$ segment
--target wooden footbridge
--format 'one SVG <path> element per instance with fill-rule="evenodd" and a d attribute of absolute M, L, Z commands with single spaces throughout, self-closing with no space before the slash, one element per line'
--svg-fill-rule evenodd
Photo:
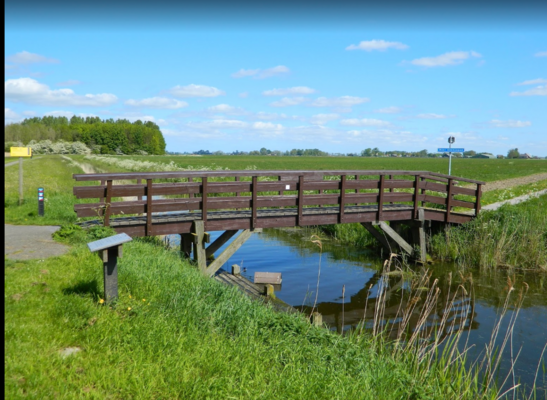
<path fill-rule="evenodd" d="M 200 270 L 210 276 L 214 275 L 237 249 L 250 237 L 252 232 L 264 228 L 305 226 L 350 223 L 360 223 L 387 247 L 398 249 L 425 262 L 426 252 L 425 225 L 434 221 L 453 224 L 465 223 L 480 212 L 481 187 L 484 182 L 424 171 L 355 170 L 297 171 L 197 171 L 79 174 L 74 175 L 75 181 L 94 183 L 88 186 L 74 186 L 74 196 L 95 202 L 75 204 L 77 217 L 96 217 L 80 223 L 85 226 L 101 224 L 133 237 L 181 234 L 181 252 L 187 256 L 192 254 Z M 402 223 L 412 226 L 415 239 L 410 243 L 402 238 L 397 228 Z M 213 254 L 239 232 L 241 232 L 216 259 Z M 209 231 L 225 231 L 211 244 Z"/>

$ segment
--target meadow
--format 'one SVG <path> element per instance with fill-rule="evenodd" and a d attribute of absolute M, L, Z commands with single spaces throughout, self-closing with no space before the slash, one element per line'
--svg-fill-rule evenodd
<path fill-rule="evenodd" d="M 448 173 L 448 159 L 444 158 L 361 157 L 298 157 L 284 156 L 280 157 L 270 156 L 168 156 L 108 156 L 108 158 L 165 164 L 172 163 L 182 169 L 201 167 L 207 167 L 211 169 L 218 169 L 243 170 L 247 169 L 264 170 L 414 170 L 423 170 L 446 174 Z M 452 175 L 470 179 L 480 180 L 488 182 L 547 172 L 547 160 L 501 159 L 464 159 L 452 158 Z M 78 160 L 83 160 L 85 156 L 71 156 Z"/>
<path fill-rule="evenodd" d="M 238 291 L 201 276 L 192 264 L 154 239 L 137 239 L 124 246 L 124 257 L 120 259 L 120 300 L 109 306 L 103 304 L 101 263 L 97 256 L 89 252 L 85 243 L 113 233 L 104 228 L 85 232 L 70 224 L 75 221 L 72 174 L 83 172 L 76 164 L 59 156 L 45 156 L 25 163 L 25 204 L 18 206 L 17 168 L 5 169 L 5 222 L 20 224 L 59 224 L 64 226 L 56 238 L 72 246 L 72 250 L 64 256 L 41 260 L 19 261 L 5 259 L 5 393 L 8 398 L 241 398 L 330 398 L 495 399 L 500 395 L 493 381 L 481 379 L 478 369 L 465 369 L 465 356 L 440 354 L 439 358 L 424 358 L 421 347 L 404 349 L 369 334 L 343 336 L 312 326 L 303 315 L 279 314 L 269 307 L 250 300 Z M 36 187 L 44 187 L 47 200 L 45 217 L 37 217 Z M 115 167 L 82 159 L 104 170 Z M 66 348 L 78 352 L 65 357 Z"/>

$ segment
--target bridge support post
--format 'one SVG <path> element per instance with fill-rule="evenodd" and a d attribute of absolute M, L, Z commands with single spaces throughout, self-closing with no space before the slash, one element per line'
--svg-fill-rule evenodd
<path fill-rule="evenodd" d="M 420 262 L 425 264 L 427 261 L 426 234 L 425 236 L 425 226 L 424 209 L 419 207 L 418 212 L 418 219 L 414 222 L 416 222 L 412 229 L 413 233 L 414 242 L 419 245 L 419 253 L 417 258 Z"/>
<path fill-rule="evenodd" d="M 184 233 L 186 234 L 180 234 L 180 247 L 181 257 L 184 258 L 190 258 L 192 251 L 193 238 L 192 234 Z"/>
<path fill-rule="evenodd" d="M 193 223 L 191 236 L 193 236 L 193 240 L 194 260 L 197 264 L 199 270 L 204 273 L 207 268 L 207 264 L 205 246 L 205 242 L 204 221 L 194 221 Z"/>

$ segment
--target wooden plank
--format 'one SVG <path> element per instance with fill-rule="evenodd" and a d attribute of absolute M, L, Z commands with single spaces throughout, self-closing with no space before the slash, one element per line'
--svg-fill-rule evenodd
<path fill-rule="evenodd" d="M 142 182 L 142 180 L 141 179 L 137 179 L 137 185 L 140 186 L 141 186 Z M 137 198 L 138 201 L 142 201 L 142 195 L 138 195 Z M 142 190 L 144 191 L 144 187 Z"/>
<path fill-rule="evenodd" d="M 392 251 L 391 247 L 385 236 L 380 233 L 372 224 L 371 222 L 364 222 L 360 224 L 371 233 L 389 252 L 393 252 Z"/>
<path fill-rule="evenodd" d="M 410 255 L 412 255 L 413 251 L 413 250 L 412 246 L 405 241 L 401 236 L 386 223 L 384 221 L 380 221 L 379 223 L 378 221 L 378 226 L 394 241 L 398 244 L 400 248 Z"/>
<path fill-rule="evenodd" d="M 281 284 L 282 282 L 282 274 L 280 273 L 262 272 L 255 272 L 254 277 L 254 283 L 257 284 Z"/>
<path fill-rule="evenodd" d="M 183 186 L 184 189 L 180 191 L 183 195 L 186 189 L 188 192 L 188 198 L 195 198 L 194 193 L 197 193 L 199 189 L 199 184 L 196 184 L 191 186 L 189 185 L 193 183 L 193 177 L 189 177 L 188 179 L 188 183 L 185 187 Z M 195 190 L 195 192 L 190 190 L 193 189 Z M 163 192 L 162 195 L 164 195 Z"/>
<path fill-rule="evenodd" d="M 251 230 L 247 229 L 240 233 L 228 247 L 206 268 L 204 272 L 206 276 L 211 276 L 215 274 L 242 245 L 250 238 L 252 233 Z"/>
<path fill-rule="evenodd" d="M 221 247 L 229 240 L 239 231 L 237 230 L 227 230 L 222 234 L 211 244 L 206 248 L 206 256 L 208 260 L 220 247 Z"/>

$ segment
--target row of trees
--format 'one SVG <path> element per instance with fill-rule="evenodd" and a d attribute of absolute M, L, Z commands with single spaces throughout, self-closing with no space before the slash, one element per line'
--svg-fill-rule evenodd
<path fill-rule="evenodd" d="M 74 116 L 69 120 L 65 117 L 44 116 L 26 119 L 22 122 L 5 126 L 5 142 L 19 142 L 26 145 L 33 140 L 38 141 L 49 140 L 53 142 L 61 141 L 70 142 L 82 142 L 91 149 L 93 153 L 108 154 L 151 154 L 160 155 L 165 154 L 165 140 L 158 126 L 151 121 L 143 122 L 139 120 L 132 123 L 124 119 L 113 120 L 109 119 L 104 121 L 97 117 L 89 117 L 85 118 Z"/>

